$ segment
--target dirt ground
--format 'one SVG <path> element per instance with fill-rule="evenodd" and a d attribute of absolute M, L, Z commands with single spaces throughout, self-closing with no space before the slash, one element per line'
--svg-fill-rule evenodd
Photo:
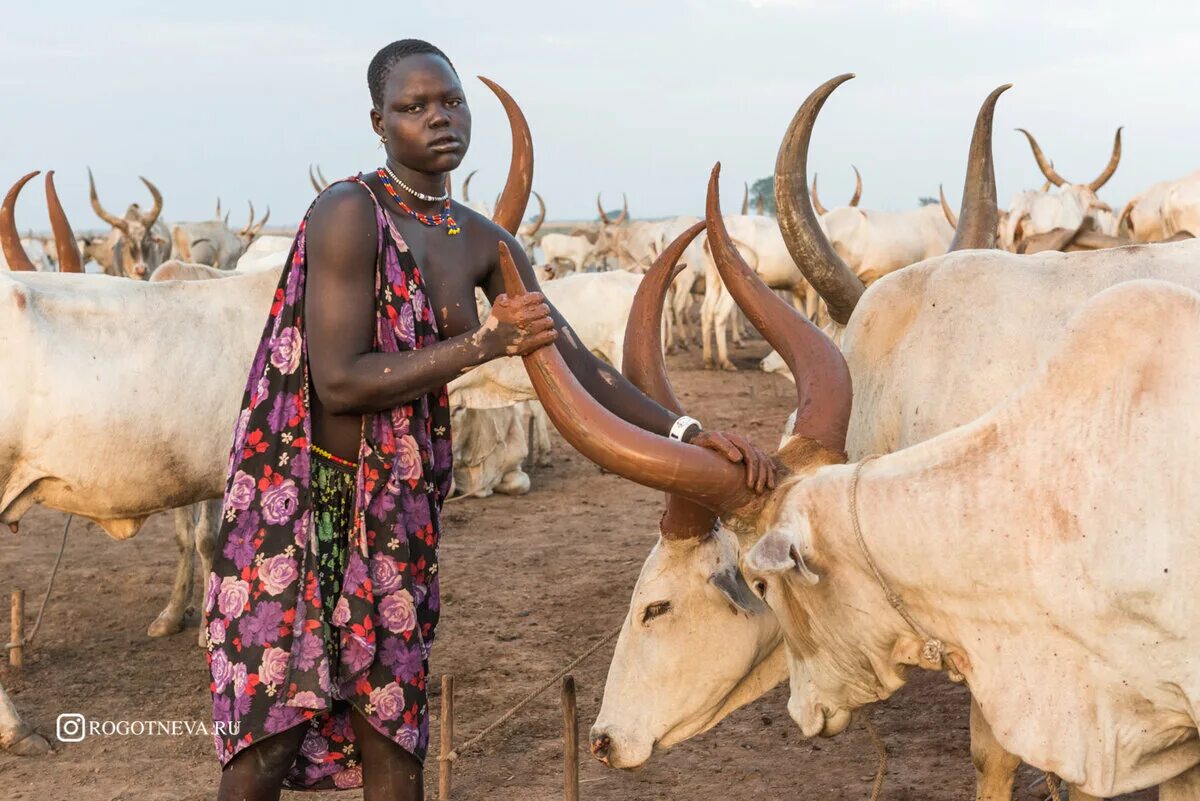
<path fill-rule="evenodd" d="M 532 470 L 533 490 L 526 497 L 458 501 L 447 504 L 441 562 L 445 606 L 434 652 L 433 672 L 456 675 L 456 726 L 459 742 L 477 732 L 577 655 L 621 624 L 641 564 L 651 545 L 661 509 L 660 495 L 599 471 L 556 438 L 553 467 Z M 132 541 L 114 542 L 91 523 L 74 523 L 49 605 L 22 677 L 0 664 L 0 679 L 23 715 L 40 733 L 52 738 L 58 714 L 73 711 L 94 719 L 210 721 L 207 668 L 197 640 L 197 614 L 181 634 L 157 640 L 144 631 L 168 598 L 176 553 L 169 515 L 156 515 Z M 586 754 L 586 731 L 597 712 L 612 646 L 608 645 L 574 672 L 579 686 L 582 798 L 589 801 L 726 799 L 868 799 L 877 763 L 875 749 L 859 726 L 832 740 L 805 740 L 786 714 L 786 686 L 781 686 L 703 735 L 656 756 L 639 772 L 606 769 Z M 0 801 L 157 801 L 214 798 L 220 771 L 209 736 L 93 737 L 78 743 L 54 743 L 56 753 L 39 759 L 0 755 Z M 872 713 L 889 753 L 884 800 L 961 801 L 973 797 L 973 771 L 968 753 L 968 698 L 966 690 L 937 676 L 925 676 Z M 454 799 L 562 799 L 561 715 L 556 687 L 456 764 Z M 670 358 L 677 392 L 690 412 L 711 427 L 734 427 L 773 447 L 792 402 L 792 384 L 754 369 L 765 348 L 760 340 L 732 353 L 740 373 L 703 372 L 696 351 Z M 26 518 L 17 537 L 0 531 L 0 590 L 5 598 L 17 586 L 26 590 L 27 620 L 32 620 L 59 547 L 63 514 L 37 509 Z M 1040 801 L 1048 794 L 1027 766 L 1018 775 L 1016 800 Z M 361 790 L 318 793 L 284 792 L 283 799 L 358 799 Z M 436 794 L 436 760 L 428 760 L 428 798 Z M 1139 801 L 1155 798 L 1153 790 L 1136 796 Z M 7 612 L 0 631 L 8 639 Z"/>

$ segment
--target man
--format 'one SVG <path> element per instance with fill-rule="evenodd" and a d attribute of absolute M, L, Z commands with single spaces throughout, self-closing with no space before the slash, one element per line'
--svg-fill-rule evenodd
<path fill-rule="evenodd" d="M 206 605 L 215 722 L 239 725 L 238 732 L 215 736 L 223 770 L 219 799 L 277 798 L 281 785 L 305 789 L 364 787 L 364 799 L 423 799 L 421 768 L 428 742 L 426 689 L 429 651 L 439 611 L 437 560 L 441 505 L 451 478 L 447 381 L 485 362 L 554 344 L 585 388 L 612 412 L 645 429 L 714 450 L 746 466 L 747 483 L 760 491 L 775 484 L 769 458 L 738 434 L 701 431 L 698 422 L 677 416 L 650 400 L 590 353 L 539 292 L 508 299 L 498 265 L 498 243 L 506 242 L 528 287 L 538 286 L 523 250 L 509 232 L 445 195 L 446 175 L 461 164 L 469 144 L 472 120 L 460 80 L 446 55 L 425 41 L 403 39 L 380 50 L 368 69 L 371 124 L 387 154 L 383 168 L 326 188 L 301 224 L 252 369 L 234 439 L 223 526 Z M 490 316 L 481 326 L 473 295 L 478 286 L 493 303 Z"/>

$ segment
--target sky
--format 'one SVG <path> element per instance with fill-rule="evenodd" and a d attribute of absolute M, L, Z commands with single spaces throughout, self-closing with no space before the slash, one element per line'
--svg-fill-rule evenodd
<path fill-rule="evenodd" d="M 241 225 L 248 200 L 272 210 L 271 224 L 296 225 L 313 199 L 306 168 L 318 162 L 330 180 L 379 166 L 382 151 L 369 125 L 366 67 L 377 49 L 395 39 L 417 36 L 443 48 L 463 78 L 474 119 L 472 144 L 454 184 L 474 168 L 473 197 L 490 202 L 502 186 L 509 160 L 509 133 L 500 105 L 475 75 L 491 77 L 516 97 L 530 122 L 535 146 L 535 187 L 546 199 L 550 219 L 593 217 L 597 191 L 613 209 L 625 191 L 634 218 L 702 213 L 707 175 L 720 159 L 726 210 L 740 204 L 741 184 L 771 174 L 781 138 L 795 110 L 818 84 L 844 71 L 858 74 L 827 102 L 814 134 L 809 170 L 820 173 L 824 205 L 843 204 L 853 191 L 852 163 L 864 173 L 863 208 L 905 210 L 943 184 L 957 206 L 974 116 L 987 93 L 1002 82 L 1015 84 L 997 106 L 995 145 L 1000 202 L 1043 182 L 1018 126 L 1032 130 L 1058 171 L 1070 181 L 1087 182 L 1103 170 L 1117 126 L 1125 125 L 1125 159 L 1100 196 L 1116 208 L 1154 181 L 1176 178 L 1200 167 L 1195 76 L 1200 75 L 1200 2 L 1171 0 L 1130 4 L 1127 0 L 874 0 L 611 0 L 599 3 L 476 2 L 207 2 L 200 4 L 124 1 L 17 3 L 6 0 L 0 36 L 0 182 L 6 187 L 32 169 L 55 169 L 57 188 L 76 231 L 102 226 L 88 205 L 86 167 L 92 167 L 104 206 L 119 215 L 130 202 L 151 202 L 137 175 L 152 179 L 165 195 L 166 221 L 211 219 L 217 196 Z M 48 229 L 40 178 L 28 186 L 16 211 L 19 228 Z"/>

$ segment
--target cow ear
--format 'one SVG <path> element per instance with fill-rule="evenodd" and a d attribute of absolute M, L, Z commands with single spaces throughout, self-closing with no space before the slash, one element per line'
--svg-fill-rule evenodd
<path fill-rule="evenodd" d="M 819 583 L 819 577 L 808 568 L 802 556 L 799 538 L 795 533 L 779 529 L 771 529 L 759 540 L 746 556 L 746 568 L 752 575 L 771 576 L 794 576 L 810 586 Z"/>
<path fill-rule="evenodd" d="M 722 567 L 710 575 L 709 580 L 728 600 L 734 607 L 750 615 L 760 614 L 766 610 L 765 605 L 752 591 L 737 564 Z"/>

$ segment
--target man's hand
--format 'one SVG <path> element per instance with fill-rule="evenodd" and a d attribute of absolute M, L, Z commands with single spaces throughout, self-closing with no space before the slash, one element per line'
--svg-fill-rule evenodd
<path fill-rule="evenodd" d="M 732 462 L 744 462 L 746 469 L 746 479 L 747 487 L 758 493 L 775 488 L 775 466 L 769 455 L 759 449 L 747 437 L 732 431 L 702 431 L 685 441 L 713 451 L 723 456 Z"/>
<path fill-rule="evenodd" d="M 501 356 L 523 356 L 555 341 L 558 337 L 549 308 L 541 292 L 529 292 L 513 299 L 505 294 L 498 295 L 487 320 L 481 328 L 480 333 L 494 359 Z"/>

